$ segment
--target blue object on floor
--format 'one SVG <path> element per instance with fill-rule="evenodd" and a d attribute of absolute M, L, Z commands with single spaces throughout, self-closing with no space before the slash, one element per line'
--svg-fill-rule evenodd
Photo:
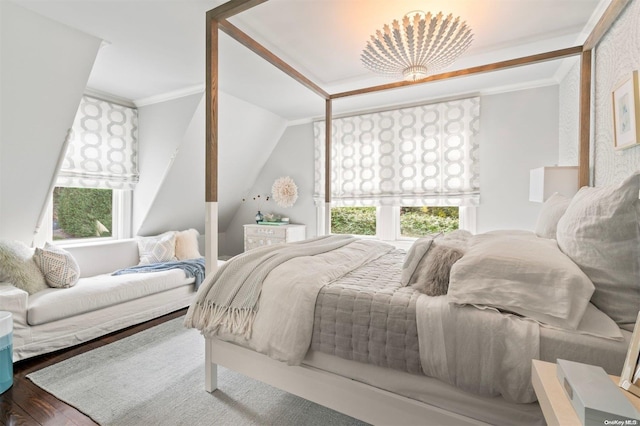
<path fill-rule="evenodd" d="M 12 315 L 10 312 L 0 311 L 0 393 L 4 392 L 12 386 L 13 382 L 12 338 L 13 323 L 12 319 Z"/>

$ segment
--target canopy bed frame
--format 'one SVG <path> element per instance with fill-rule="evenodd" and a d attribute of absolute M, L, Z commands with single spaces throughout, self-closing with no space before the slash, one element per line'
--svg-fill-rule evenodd
<path fill-rule="evenodd" d="M 588 186 L 590 182 L 590 132 L 591 128 L 592 50 L 631 0 L 613 0 L 583 45 L 434 75 L 414 82 L 403 81 L 349 91 L 330 94 L 226 20 L 268 0 L 231 0 L 207 12 L 206 17 L 206 246 L 207 271 L 215 271 L 218 257 L 218 98 L 218 35 L 221 30 L 275 66 L 325 100 L 325 142 L 326 146 L 325 179 L 325 230 L 329 230 L 331 194 L 331 137 L 333 100 L 370 93 L 527 65 L 574 56 L 581 57 L 579 115 L 579 186 Z M 370 423 L 419 424 L 427 420 L 439 424 L 451 422 L 458 424 L 486 424 L 449 411 L 306 365 L 290 366 L 248 349 L 213 338 L 206 338 L 205 389 L 212 393 L 217 387 L 217 364 L 221 365 L 291 393 Z"/>

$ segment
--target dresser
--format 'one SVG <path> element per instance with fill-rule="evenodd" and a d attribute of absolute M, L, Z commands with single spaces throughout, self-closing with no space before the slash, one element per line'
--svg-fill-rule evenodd
<path fill-rule="evenodd" d="M 306 237 L 306 226 L 297 224 L 279 225 L 271 225 L 249 224 L 244 226 L 244 252 L 261 246 L 304 240 Z"/>

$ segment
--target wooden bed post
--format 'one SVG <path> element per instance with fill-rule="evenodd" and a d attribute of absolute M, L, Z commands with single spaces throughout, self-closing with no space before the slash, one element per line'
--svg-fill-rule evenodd
<path fill-rule="evenodd" d="M 211 11 L 206 14 L 206 108 L 205 131 L 206 139 L 205 196 L 206 206 L 205 229 L 205 238 L 206 270 L 209 274 L 214 273 L 217 268 L 218 248 L 218 168 L 218 39 L 218 22 L 212 18 Z"/>
<path fill-rule="evenodd" d="M 324 226 L 324 234 L 327 235 L 331 233 L 331 171 L 332 163 L 331 165 L 332 135 L 332 99 L 326 99 L 325 104 L 326 104 L 325 117 L 325 197 Z"/>
<path fill-rule="evenodd" d="M 579 158 L 578 177 L 578 187 L 589 186 L 590 182 L 590 150 L 591 116 L 591 66 L 592 50 L 587 50 L 582 52 L 581 56 L 580 71 L 579 119 L 579 139 L 578 154 Z"/>

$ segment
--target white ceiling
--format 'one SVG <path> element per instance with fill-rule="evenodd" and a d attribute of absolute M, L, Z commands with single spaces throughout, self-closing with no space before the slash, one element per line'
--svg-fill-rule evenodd
<path fill-rule="evenodd" d="M 229 19 L 237 26 L 327 91 L 333 93 L 390 82 L 371 74 L 360 65 L 360 53 L 371 34 L 384 25 L 412 10 L 452 13 L 465 19 L 474 32 L 474 43 L 449 69 L 460 69 L 582 44 L 610 0 L 271 0 Z M 140 105 L 180 94 L 202 90 L 204 82 L 205 13 L 225 0 L 12 0 L 22 6 L 107 41 L 99 53 L 88 83 L 90 89 L 132 101 Z M 225 92 L 268 109 L 290 121 L 323 115 L 323 100 L 227 36 L 222 34 L 220 44 L 220 86 Z M 450 96 L 529 84 L 547 84 L 556 78 L 562 67 L 562 60 L 544 64 L 391 91 L 337 101 L 334 109 L 339 112 Z"/>

